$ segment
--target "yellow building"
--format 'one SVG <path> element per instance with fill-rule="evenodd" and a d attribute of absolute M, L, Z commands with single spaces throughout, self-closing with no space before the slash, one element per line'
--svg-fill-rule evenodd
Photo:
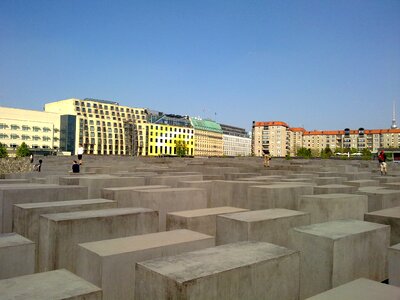
<path fill-rule="evenodd" d="M 62 115 L 60 125 L 63 132 L 63 139 L 61 142 L 61 148 L 66 151 L 70 151 L 76 154 L 79 145 L 82 144 L 86 154 L 123 155 L 142 155 L 145 140 L 144 131 L 147 120 L 146 114 L 144 108 L 134 108 L 120 105 L 116 102 L 110 101 L 87 98 L 82 100 L 73 98 L 49 103 L 45 104 L 45 111 L 56 113 Z"/>
<path fill-rule="evenodd" d="M 0 143 L 6 145 L 7 149 L 11 152 L 24 142 L 35 152 L 53 152 L 59 150 L 60 140 L 60 118 L 59 114 L 32 110 L 12 108 L 0 107 Z"/>
<path fill-rule="evenodd" d="M 208 120 L 203 120 L 196 118 L 192 118 L 191 122 L 194 129 L 195 137 L 195 146 L 194 155 L 206 157 L 211 156 L 223 156 L 223 132 L 220 125 L 214 121 Z"/>
<path fill-rule="evenodd" d="M 184 144 L 187 151 L 185 155 L 193 156 L 194 152 L 194 132 L 193 128 L 179 126 L 175 126 L 167 124 L 157 124 L 149 123 L 145 125 L 146 127 L 146 134 L 145 150 L 143 154 L 147 156 L 161 156 L 165 155 L 172 156 L 177 156 L 177 143 Z"/>

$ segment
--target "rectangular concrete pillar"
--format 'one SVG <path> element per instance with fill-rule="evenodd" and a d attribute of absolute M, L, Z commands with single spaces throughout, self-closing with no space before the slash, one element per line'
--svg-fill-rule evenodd
<path fill-rule="evenodd" d="M 329 185 L 317 186 L 314 189 L 314 194 L 340 194 L 338 193 L 347 194 L 351 194 L 357 192 L 358 188 L 359 187 L 349 185 L 339 184 L 327 184 Z"/>
<path fill-rule="evenodd" d="M 195 175 L 180 175 L 182 176 L 176 175 L 177 176 L 171 175 L 165 175 L 161 176 L 153 177 L 150 178 L 149 185 L 163 185 L 172 187 L 177 188 L 180 181 L 199 181 L 203 180 L 203 175 L 199 174 Z"/>
<path fill-rule="evenodd" d="M 169 188 L 167 189 L 161 189 L 143 190 L 137 191 L 140 207 L 150 208 L 159 212 L 159 231 L 166 231 L 166 216 L 168 212 L 206 208 L 207 200 L 206 192 L 204 189 L 190 188 Z"/>
<path fill-rule="evenodd" d="M 171 299 L 212 300 L 229 299 L 233 300 L 240 299 L 277 299 L 282 300 L 298 298 L 299 286 L 298 276 L 299 272 L 299 253 L 295 251 L 264 242 L 239 242 L 178 255 L 141 262 L 136 265 L 135 300 L 150 299 Z"/>
<path fill-rule="evenodd" d="M 205 189 L 207 194 L 207 207 L 211 207 L 211 196 L 212 192 L 213 182 L 212 180 L 205 180 L 201 181 L 182 181 L 178 182 L 178 187 L 182 187 L 199 188 Z"/>
<path fill-rule="evenodd" d="M 39 258 L 39 271 L 47 271 L 60 268 L 65 268 L 73 272 L 75 271 L 76 255 L 76 248 L 78 243 L 129 236 L 134 235 L 156 232 L 158 229 L 158 213 L 152 210 L 143 208 L 117 208 L 112 209 L 85 211 L 42 215 L 40 219 Z"/>
<path fill-rule="evenodd" d="M 311 224 L 315 223 L 319 223 L 343 219 L 353 219 L 362 220 L 364 219 L 364 215 L 368 210 L 368 197 L 364 195 L 348 194 L 322 194 L 318 195 L 305 195 L 301 196 L 298 202 L 298 210 L 302 211 L 309 212 L 311 216 Z"/>
<path fill-rule="evenodd" d="M 20 235 L 15 233 L 7 233 L 5 234 L 0 234 L 0 279 L 4 279 L 14 277 L 31 274 L 35 272 L 35 244 L 31 241 Z M 0 288 L 0 299 L 2 296 L 2 292 Z"/>
<path fill-rule="evenodd" d="M 330 222 L 314 224 L 291 229 L 289 233 L 290 238 L 290 248 L 298 250 L 301 252 L 300 299 L 304 299 L 325 291 L 358 278 L 363 277 L 378 281 L 382 281 L 387 279 L 387 247 L 389 246 L 390 232 L 390 226 L 355 220 L 339 220 Z"/>
<path fill-rule="evenodd" d="M 388 249 L 388 266 L 389 280 L 389 284 L 392 285 L 400 287 L 400 243 L 395 245 L 394 245 Z"/>
<path fill-rule="evenodd" d="M 310 217 L 309 213 L 285 209 L 278 209 L 259 210 L 221 215 L 217 217 L 217 228 L 216 243 L 219 245 L 241 241 L 260 241 L 267 242 L 281 246 L 288 246 L 288 230 L 293 227 L 301 226 L 310 224 Z"/>
<path fill-rule="evenodd" d="M 309 300 L 331 300 L 338 299 L 365 300 L 398 300 L 400 293 L 400 288 L 378 282 L 364 278 L 360 278 L 355 280 L 332 289 L 312 297 L 306 299 Z"/>
<path fill-rule="evenodd" d="M 65 186 L 42 184 L 27 184 L 25 185 L 15 184 L 13 185 L 0 185 L 0 233 L 12 232 L 12 220 L 13 222 L 12 208 L 13 204 L 55 201 L 60 201 L 80 199 L 88 199 L 88 187 L 72 186 Z"/>
<path fill-rule="evenodd" d="M 88 177 L 84 177 L 80 178 L 79 183 L 80 186 L 88 186 L 88 194 L 89 198 L 101 198 L 101 189 L 109 187 L 116 187 L 137 186 L 141 186 L 145 185 L 145 179 L 142 177 L 123 177 L 104 175 L 106 176 Z"/>
<path fill-rule="evenodd" d="M 381 188 L 375 188 L 371 189 L 359 189 L 358 194 L 368 195 L 368 212 L 371 212 L 384 209 L 393 207 L 400 206 L 400 190 L 392 190 Z"/>
<path fill-rule="evenodd" d="M 257 210 L 275 208 L 284 208 L 293 210 L 297 210 L 297 205 L 298 200 L 301 195 L 312 195 L 314 187 L 309 184 L 305 184 L 284 183 L 280 184 L 274 184 L 262 186 L 252 186 L 248 188 L 248 197 L 247 195 L 248 202 L 246 208 L 253 210 Z"/>
<path fill-rule="evenodd" d="M 48 272 L 46 272 L 0 280 L 1 299 L 17 299 L 21 300 L 44 299 L 94 300 L 102 300 L 102 294 L 101 289 L 66 270 L 62 269 Z"/>
<path fill-rule="evenodd" d="M 343 184 L 344 181 L 348 179 L 345 177 L 316 177 L 318 178 L 314 178 L 314 182 L 319 186 L 321 185 L 336 184 Z"/>
<path fill-rule="evenodd" d="M 147 260 L 160 257 L 176 255 L 184 252 L 188 252 L 215 246 L 215 242 L 214 238 L 210 236 L 188 230 L 175 230 L 173 231 L 163 232 L 92 242 L 79 244 L 77 258 L 77 267 L 76 274 L 81 277 L 98 286 L 103 290 L 103 299 L 134 299 L 135 275 L 135 266 L 136 262 Z"/>
<path fill-rule="evenodd" d="M 349 185 L 354 186 L 360 188 L 360 187 L 377 186 L 379 185 L 379 181 L 375 180 L 365 179 L 361 180 L 356 180 L 346 181 L 342 183 L 345 185 Z"/>
<path fill-rule="evenodd" d="M 168 186 L 158 185 L 150 185 L 148 186 L 143 186 L 125 187 L 103 188 L 101 194 L 103 198 L 113 200 L 117 202 L 118 207 L 140 207 L 140 201 L 137 191 L 145 190 L 162 189 L 169 188 Z"/>
<path fill-rule="evenodd" d="M 183 211 L 171 212 L 167 214 L 167 221 L 166 230 L 183 229 L 187 229 L 203 233 L 212 236 L 216 236 L 216 219 L 218 215 L 242 212 L 247 211 L 247 209 L 238 208 L 232 207 L 218 207 L 216 208 L 209 208 Z"/>
<path fill-rule="evenodd" d="M 400 207 L 394 207 L 392 208 L 370 212 L 371 213 L 366 213 L 364 217 L 365 221 L 383 224 L 391 226 L 390 233 L 390 245 L 392 245 L 400 243 Z"/>

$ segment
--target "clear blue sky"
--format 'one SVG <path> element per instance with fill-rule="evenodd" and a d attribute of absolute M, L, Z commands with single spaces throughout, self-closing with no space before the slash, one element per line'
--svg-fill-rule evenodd
<path fill-rule="evenodd" d="M 400 1 L 378 0 L 295 0 L 289 1 L 181 0 L 110 1 L 92 0 L 0 0 L 0 105 L 41 110 L 44 103 L 72 97 L 81 98 L 87 97 L 119 101 L 121 105 L 147 108 L 172 113 L 215 118 L 219 122 L 251 129 L 252 121 L 282 120 L 294 127 L 303 126 L 307 129 L 389 128 L 392 116 L 392 102 L 397 101 L 397 117 L 400 124 Z"/>

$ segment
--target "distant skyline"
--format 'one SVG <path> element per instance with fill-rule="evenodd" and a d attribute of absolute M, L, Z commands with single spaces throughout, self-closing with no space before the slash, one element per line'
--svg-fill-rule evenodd
<path fill-rule="evenodd" d="M 0 5 L 0 106 L 42 110 L 45 103 L 70 98 L 95 98 L 116 101 L 122 105 L 147 108 L 164 112 L 215 119 L 220 123 L 251 129 L 252 121 L 284 121 L 292 127 L 303 127 L 308 130 L 338 130 L 347 128 L 385 129 L 391 126 L 393 101 L 397 102 L 396 120 L 400 122 L 400 0 L 366 0 L 228 1 L 193 1 L 173 0 L 169 1 L 47 0 L 1 0 Z"/>

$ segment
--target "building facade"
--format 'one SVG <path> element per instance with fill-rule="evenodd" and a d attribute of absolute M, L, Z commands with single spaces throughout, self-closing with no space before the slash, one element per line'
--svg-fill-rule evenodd
<path fill-rule="evenodd" d="M 75 155 L 80 144 L 82 144 L 86 154 L 117 155 L 143 155 L 145 138 L 145 126 L 147 123 L 147 117 L 145 109 L 122 106 L 117 102 L 111 101 L 87 98 L 83 99 L 77 99 L 73 98 L 49 103 L 45 104 L 45 111 L 55 113 L 61 115 L 61 128 L 63 138 L 61 144 L 63 151 L 69 151 Z"/>
<path fill-rule="evenodd" d="M 60 118 L 59 114 L 23 109 L 0 107 L 0 143 L 6 146 L 8 151 L 12 152 L 20 145 L 24 142 L 34 152 L 51 153 L 60 149 Z"/>
<path fill-rule="evenodd" d="M 197 118 L 191 118 L 191 123 L 194 129 L 195 139 L 194 155 L 202 157 L 215 156 L 223 156 L 223 133 L 220 125 L 212 120 L 204 120 Z"/>
<path fill-rule="evenodd" d="M 269 151 L 270 155 L 276 157 L 281 157 L 286 156 L 290 147 L 291 140 L 290 142 L 291 133 L 288 125 L 284 122 L 279 121 L 259 122 L 253 121 L 252 134 L 252 153 L 256 156 L 262 156 L 264 151 Z"/>
<path fill-rule="evenodd" d="M 245 129 L 229 125 L 221 124 L 220 125 L 223 132 L 223 154 L 227 156 L 247 156 L 251 155 L 251 139 Z"/>

